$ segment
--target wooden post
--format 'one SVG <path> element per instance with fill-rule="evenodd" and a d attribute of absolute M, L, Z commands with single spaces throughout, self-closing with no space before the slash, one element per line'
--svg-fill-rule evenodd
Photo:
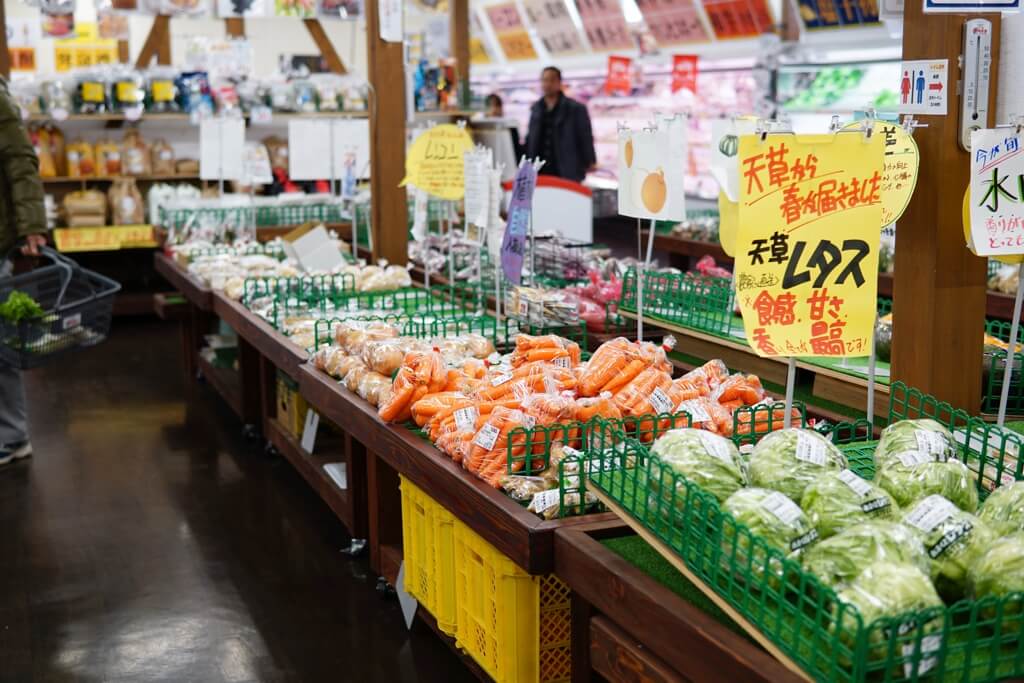
<path fill-rule="evenodd" d="M 128 64 L 130 61 L 130 44 L 128 40 L 117 40 L 118 56 L 118 62 L 121 64 Z"/>
<path fill-rule="evenodd" d="M 386 42 L 380 39 L 378 3 L 374 0 L 365 3 L 368 58 L 368 77 L 371 88 L 370 148 L 371 168 L 371 228 L 373 232 L 373 258 L 385 258 L 394 265 L 407 264 L 408 223 L 406 190 L 398 185 L 404 177 L 405 163 L 406 97 L 403 44 Z"/>
<path fill-rule="evenodd" d="M 11 69 L 9 49 L 6 34 L 5 3 L 0 2 L 0 25 L 5 26 L 5 30 L 0 34 L 0 75 L 5 79 L 10 79 Z"/>
<path fill-rule="evenodd" d="M 892 377 L 975 414 L 978 410 L 981 396 L 981 363 L 986 304 L 986 260 L 972 255 L 965 246 L 961 220 L 963 197 L 969 182 L 970 156 L 958 146 L 958 62 L 962 49 L 962 29 L 968 15 L 924 14 L 922 2 L 908 2 L 905 6 L 903 37 L 903 59 L 948 59 L 949 68 L 947 116 L 920 116 L 928 127 L 915 130 L 921 161 L 917 187 L 906 212 L 897 225 L 893 311 L 894 323 L 892 365 Z M 993 126 L 998 68 L 1000 15 L 993 13 L 981 15 L 992 22 L 993 30 L 989 120 L 980 124 Z"/>
<path fill-rule="evenodd" d="M 243 17 L 230 17 L 225 19 L 225 31 L 227 36 L 233 38 L 245 38 L 245 21 Z"/>
<path fill-rule="evenodd" d="M 461 88 L 462 97 L 459 101 L 459 106 L 464 109 L 468 109 L 469 99 L 470 57 L 469 34 L 469 0 L 450 0 L 450 46 L 451 54 L 455 61 L 456 82 Z"/>
<path fill-rule="evenodd" d="M 154 55 L 159 65 L 169 65 L 171 61 L 171 53 L 169 15 L 156 15 L 149 33 L 136 61 L 136 68 L 143 69 L 149 67 Z"/>
<path fill-rule="evenodd" d="M 329 69 L 334 73 L 343 74 L 348 73 L 344 64 L 323 28 L 318 19 L 304 19 L 304 24 L 325 60 Z"/>

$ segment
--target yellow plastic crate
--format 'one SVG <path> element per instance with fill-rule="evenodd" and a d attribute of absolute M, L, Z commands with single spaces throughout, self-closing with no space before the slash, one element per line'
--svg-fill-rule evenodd
<path fill-rule="evenodd" d="M 571 673 L 570 637 L 571 613 L 569 587 L 553 575 L 531 576 L 461 523 L 455 526 L 456 605 L 456 642 L 498 683 L 551 683 L 569 680 Z"/>
<path fill-rule="evenodd" d="M 405 591 L 418 600 L 421 606 L 433 615 L 441 631 L 454 637 L 456 630 L 454 536 L 454 528 L 457 523 L 453 515 L 405 478 L 401 477 L 402 518 L 403 532 L 403 557 L 405 565 Z"/>
<path fill-rule="evenodd" d="M 298 383 L 279 371 L 277 375 L 277 418 L 280 424 L 293 436 L 297 438 L 301 436 L 304 428 L 308 406 L 305 400 L 298 391 Z"/>

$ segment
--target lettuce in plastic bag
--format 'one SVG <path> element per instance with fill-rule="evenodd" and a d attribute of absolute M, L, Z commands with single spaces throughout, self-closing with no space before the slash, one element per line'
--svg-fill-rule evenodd
<path fill-rule="evenodd" d="M 800 501 L 806 487 L 823 474 L 830 471 L 837 472 L 847 467 L 846 458 L 827 438 L 812 430 L 792 428 L 769 433 L 755 446 L 749 458 L 748 475 L 751 486 L 777 490 L 795 501 Z"/>
<path fill-rule="evenodd" d="M 886 618 L 892 621 L 870 631 L 870 657 L 877 660 L 887 656 L 889 638 L 898 638 L 900 643 L 894 654 L 903 659 L 902 675 L 907 678 L 925 674 L 937 664 L 937 657 L 934 653 L 941 648 L 941 635 L 935 633 L 941 630 L 943 621 L 937 612 L 923 624 L 918 623 L 915 613 L 931 608 L 942 608 L 943 604 L 927 574 L 914 565 L 881 561 L 869 565 L 849 586 L 838 593 L 839 600 L 852 606 L 860 613 L 863 625 L 867 627 L 877 620 Z M 844 620 L 843 632 L 853 632 L 855 622 Z M 916 649 L 919 653 L 916 662 L 910 661 Z M 920 645 L 914 643 L 918 633 L 922 634 Z"/>
<path fill-rule="evenodd" d="M 908 507 L 914 503 L 931 495 L 940 495 L 951 501 L 962 510 L 973 513 L 978 509 L 978 493 L 975 475 L 961 462 L 955 459 L 945 462 L 925 461 L 917 462 L 918 455 L 904 452 L 899 456 L 904 460 L 896 459 L 876 471 L 875 482 L 890 494 L 901 507 Z"/>
<path fill-rule="evenodd" d="M 761 488 L 739 489 L 724 502 L 723 509 L 731 514 L 736 521 L 746 526 L 751 533 L 761 537 L 769 545 L 790 558 L 797 558 L 802 550 L 816 541 L 819 535 L 808 518 L 796 503 L 780 492 Z M 746 564 L 748 551 L 746 536 L 741 536 L 737 541 L 737 564 Z M 726 557 L 732 555 L 732 537 L 736 535 L 732 525 L 725 525 Z M 765 557 L 753 557 L 754 568 L 764 564 Z"/>
<path fill-rule="evenodd" d="M 887 521 L 873 521 L 851 527 L 834 536 L 821 541 L 809 549 L 803 558 L 803 566 L 816 575 L 822 583 L 838 590 L 846 587 L 857 578 L 864 569 L 875 562 L 882 561 L 915 566 L 927 574 L 930 570 L 930 561 L 920 538 L 909 528 L 897 522 Z"/>
<path fill-rule="evenodd" d="M 986 551 L 996 537 L 987 524 L 976 517 L 958 508 L 946 498 L 938 495 L 931 495 L 920 501 L 904 515 L 902 522 L 912 528 L 921 538 L 931 562 L 931 576 L 939 593 L 951 604 L 964 596 L 968 568 Z"/>
<path fill-rule="evenodd" d="M 990 525 L 994 531 L 1002 535 L 1024 531 L 1024 481 L 1018 481 L 1000 486 L 988 496 L 978 512 L 978 517 Z"/>
<path fill-rule="evenodd" d="M 1024 533 L 1015 533 L 995 541 L 968 569 L 968 593 L 974 600 L 993 595 L 997 596 L 1017 592 L 1024 592 Z"/>
<path fill-rule="evenodd" d="M 721 502 L 746 485 L 746 476 L 742 467 L 742 460 L 736 445 L 730 440 L 704 430 L 694 429 L 676 429 L 667 432 L 654 443 L 652 451 L 670 468 L 711 493 Z M 668 482 L 662 481 L 662 496 L 670 495 L 666 489 Z"/>
<path fill-rule="evenodd" d="M 873 520 L 896 520 L 899 516 L 899 510 L 890 494 L 878 486 L 860 477 L 851 470 L 847 469 L 837 472 L 828 472 L 822 475 L 805 489 L 800 505 L 822 537 L 827 538 L 849 527 Z"/>
<path fill-rule="evenodd" d="M 957 445 L 950 431 L 945 426 L 932 419 L 924 418 L 922 419 L 902 420 L 887 427 L 882 433 L 875 455 L 876 466 L 882 468 L 896 460 L 898 455 L 905 452 L 918 452 L 932 460 L 943 462 L 957 455 Z"/>

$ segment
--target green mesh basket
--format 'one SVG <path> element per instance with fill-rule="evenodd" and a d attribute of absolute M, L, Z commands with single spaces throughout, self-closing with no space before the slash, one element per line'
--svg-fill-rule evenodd
<path fill-rule="evenodd" d="M 256 227 L 278 227 L 302 224 L 309 221 L 317 221 L 327 223 L 339 223 L 346 219 L 341 203 L 321 202 L 306 204 L 284 204 L 271 206 L 209 207 L 173 208 L 160 207 L 159 213 L 160 223 L 164 228 L 177 230 L 194 220 L 215 222 L 221 224 L 252 225 L 255 220 Z"/>
<path fill-rule="evenodd" d="M 982 359 L 982 404 L 981 409 L 982 413 L 994 414 L 998 412 L 1007 360 L 1010 355 L 1008 350 L 986 347 Z M 1007 414 L 1019 416 L 1024 414 L 1024 379 L 1021 375 L 1024 368 L 1024 353 L 1018 351 L 1012 354 L 1012 369 L 1007 404 Z M 1011 323 L 1007 321 L 989 320 L 986 324 L 986 334 L 997 338 L 1009 344 Z M 1019 326 L 1017 338 L 1018 345 L 1024 338 L 1024 326 Z"/>
<path fill-rule="evenodd" d="M 595 487 L 613 500 L 684 561 L 690 570 L 816 681 L 880 681 L 913 680 L 988 681 L 1024 675 L 1024 646 L 1020 635 L 1024 620 L 1024 593 L 975 601 L 963 600 L 949 607 L 928 609 L 864 623 L 857 609 L 838 601 L 834 592 L 724 511 L 715 497 L 648 453 L 641 444 L 607 425 L 595 429 L 587 458 L 596 459 L 587 469 L 588 486 Z M 889 420 L 931 416 L 954 430 L 961 458 L 978 476 L 979 495 L 984 498 L 995 485 L 1024 478 L 1018 454 L 1024 441 L 1017 434 L 989 425 L 916 390 L 894 382 Z M 874 469 L 871 424 L 865 421 L 832 427 L 832 434 L 857 474 L 871 479 Z"/>
<path fill-rule="evenodd" d="M 690 274 L 666 273 L 648 273 L 643 282 L 643 308 L 645 317 L 721 336 L 729 336 L 738 321 L 735 315 L 735 295 L 730 278 L 707 277 Z M 635 269 L 631 269 L 625 274 L 619 308 L 633 313 L 637 312 L 637 274 Z"/>

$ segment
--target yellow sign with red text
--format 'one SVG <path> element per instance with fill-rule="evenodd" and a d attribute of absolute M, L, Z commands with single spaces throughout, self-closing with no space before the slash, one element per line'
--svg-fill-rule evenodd
<path fill-rule="evenodd" d="M 739 137 L 740 188 L 735 277 L 737 294 L 749 343 L 759 356 L 828 357 L 868 356 L 876 313 L 878 258 L 883 205 L 884 136 L 845 132 L 821 135 L 773 135 L 764 140 L 753 134 Z"/>
<path fill-rule="evenodd" d="M 108 251 L 132 248 L 151 248 L 159 246 L 152 226 L 140 224 L 89 228 L 62 228 L 54 230 L 54 240 L 58 250 L 67 253 L 77 252 Z"/>

